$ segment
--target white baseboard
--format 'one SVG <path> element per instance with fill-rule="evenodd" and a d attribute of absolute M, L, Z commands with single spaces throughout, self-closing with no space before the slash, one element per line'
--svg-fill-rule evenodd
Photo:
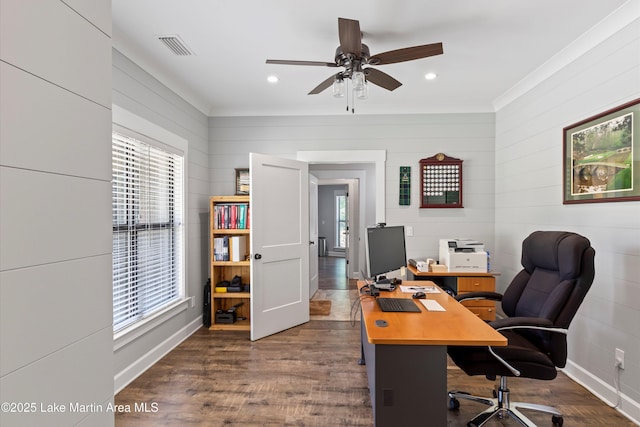
<path fill-rule="evenodd" d="M 123 389 L 129 384 L 177 346 L 183 341 L 203 326 L 201 317 L 194 320 L 159 344 L 136 361 L 115 375 L 114 380 L 114 395 Z"/>
<path fill-rule="evenodd" d="M 565 368 L 560 370 L 574 381 L 583 386 L 598 398 L 611 407 L 615 405 L 618 399 L 615 388 L 595 376 L 570 360 L 568 360 Z M 616 410 L 636 424 L 640 426 L 640 403 L 634 401 L 624 394 L 621 394 L 620 405 Z"/>
<path fill-rule="evenodd" d="M 335 257 L 344 258 L 345 256 L 345 252 L 343 251 L 334 251 L 330 250 L 327 252 L 327 256 L 331 257 Z"/>

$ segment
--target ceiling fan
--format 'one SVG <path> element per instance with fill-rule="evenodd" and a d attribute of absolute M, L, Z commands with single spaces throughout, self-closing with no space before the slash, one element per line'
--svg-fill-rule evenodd
<path fill-rule="evenodd" d="M 369 82 L 392 92 L 403 84 L 385 73 L 374 68 L 362 66 L 376 66 L 408 61 L 444 54 L 442 43 L 436 43 L 410 47 L 389 51 L 371 56 L 368 46 L 362 43 L 362 36 L 359 21 L 350 19 L 338 18 L 338 32 L 340 44 L 336 49 L 334 62 L 287 60 L 279 60 L 267 59 L 266 64 L 298 65 L 336 67 L 345 67 L 343 71 L 331 76 L 310 91 L 309 95 L 318 94 L 334 84 L 334 92 L 337 85 L 342 85 L 345 79 L 352 79 L 355 92 L 366 87 L 365 82 Z"/>

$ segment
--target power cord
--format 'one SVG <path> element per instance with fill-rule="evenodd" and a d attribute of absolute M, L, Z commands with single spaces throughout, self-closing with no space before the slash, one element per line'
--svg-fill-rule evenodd
<path fill-rule="evenodd" d="M 620 385 L 620 373 L 622 369 L 621 367 L 622 365 L 620 361 L 616 361 L 615 365 L 614 366 L 614 384 L 616 392 L 617 398 L 616 404 L 614 406 L 608 405 L 614 408 L 619 408 L 622 402 L 621 392 Z"/>

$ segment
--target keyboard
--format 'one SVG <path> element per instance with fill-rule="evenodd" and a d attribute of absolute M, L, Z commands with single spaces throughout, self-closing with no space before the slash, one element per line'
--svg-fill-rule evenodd
<path fill-rule="evenodd" d="M 400 298 L 377 298 L 377 302 L 381 310 L 385 312 L 421 312 L 420 308 L 410 299 Z"/>

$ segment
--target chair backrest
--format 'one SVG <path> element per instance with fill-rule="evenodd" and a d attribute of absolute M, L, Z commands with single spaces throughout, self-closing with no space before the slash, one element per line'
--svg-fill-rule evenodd
<path fill-rule="evenodd" d="M 593 281 L 595 273 L 594 264 L 595 251 L 591 246 L 588 239 L 576 233 L 559 231 L 535 231 L 523 241 L 521 261 L 523 268 L 515 277 L 505 292 L 502 301 L 502 309 L 508 317 L 535 317 L 548 319 L 558 328 L 568 328 Z M 523 332 L 526 336 L 535 341 L 552 359 L 557 366 L 562 367 L 566 364 L 566 337 L 561 334 L 553 334 L 538 332 Z"/>

